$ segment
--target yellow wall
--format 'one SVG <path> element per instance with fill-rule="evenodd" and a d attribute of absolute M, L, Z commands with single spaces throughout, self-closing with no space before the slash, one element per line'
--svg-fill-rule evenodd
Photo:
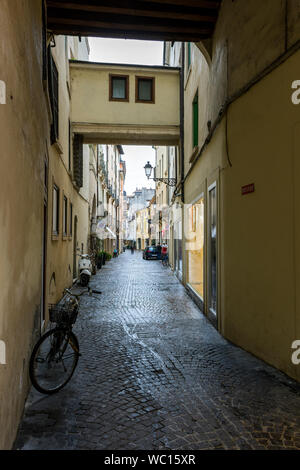
<path fill-rule="evenodd" d="M 0 365 L 0 449 L 9 449 L 13 443 L 29 387 L 28 364 L 32 348 L 41 330 L 42 260 L 44 217 L 44 200 L 47 200 L 48 215 L 47 240 L 47 261 L 45 295 L 45 304 L 56 301 L 61 297 L 63 288 L 70 285 L 73 276 L 73 240 L 68 237 L 65 241 L 62 236 L 62 202 L 64 193 L 73 205 L 73 216 L 78 215 L 78 247 L 83 243 L 86 251 L 88 235 L 88 199 L 78 193 L 73 185 L 71 172 L 68 167 L 69 139 L 68 135 L 69 95 L 66 82 L 68 74 L 65 53 L 65 37 L 56 38 L 56 47 L 51 49 L 59 71 L 60 86 L 59 93 L 59 146 L 50 146 L 50 126 L 51 114 L 46 84 L 42 79 L 42 21 L 41 0 L 5 0 L 1 2 L 0 31 L 1 48 L 0 53 L 0 79 L 6 83 L 7 91 L 6 104 L 0 105 L 1 147 L 0 172 L 1 176 L 0 195 L 1 204 L 0 211 L 1 229 L 0 233 L 1 259 L 0 281 L 2 286 L 0 304 L 0 340 L 6 343 L 6 365 Z M 52 179 L 60 187 L 60 233 L 57 240 L 52 240 Z M 45 189 L 45 164 L 48 160 L 48 193 Z M 72 40 L 72 46 L 76 54 L 76 41 Z"/>
<path fill-rule="evenodd" d="M 178 143 L 180 118 L 179 111 L 179 71 L 167 69 L 119 66 L 71 62 L 70 66 L 71 78 L 72 106 L 72 120 L 80 132 L 85 134 L 85 140 L 91 142 L 97 140 L 105 143 L 110 136 L 110 143 L 126 143 L 129 138 L 134 145 L 143 141 L 150 145 L 154 139 L 167 139 L 173 142 Z M 109 101 L 109 73 L 129 75 L 129 102 L 124 102 Z M 135 103 L 135 76 L 155 77 L 155 103 Z M 120 133 L 123 137 L 120 142 Z"/>
<path fill-rule="evenodd" d="M 0 279 L 1 288 L 0 305 L 0 339 L 6 342 L 6 365 L 0 365 L 0 449 L 9 449 L 15 437 L 29 383 L 27 376 L 28 360 L 32 344 L 32 331 L 38 332 L 40 318 L 42 257 L 43 199 L 44 161 L 46 153 L 46 139 L 48 135 L 48 116 L 42 80 L 41 17 L 41 2 L 37 0 L 29 0 L 21 2 L 17 0 L 3 0 L 1 4 L 0 27 L 0 64 L 0 79 L 6 82 L 7 90 L 7 104 L 0 105 L 1 149 L 0 168 L 1 181 L 0 190 L 0 236 L 1 256 Z"/>
<path fill-rule="evenodd" d="M 69 170 L 69 135 L 70 95 L 67 87 L 68 67 L 68 61 L 66 57 L 65 36 L 59 36 L 55 38 L 56 47 L 51 49 L 59 74 L 59 144 L 60 152 L 56 144 L 49 147 L 50 161 L 49 167 L 48 232 L 48 248 L 47 265 L 49 302 L 53 303 L 59 300 L 65 287 L 71 285 L 73 277 L 74 223 L 74 217 L 78 218 L 77 231 L 77 247 L 81 250 L 83 243 L 83 251 L 88 253 L 89 215 L 89 166 L 90 150 L 88 146 L 84 146 L 84 162 L 83 185 L 79 193 L 73 184 L 72 165 Z M 57 238 L 52 236 L 52 185 L 53 181 L 60 188 L 60 232 Z M 64 238 L 62 233 L 63 213 L 63 194 L 68 198 L 68 209 L 70 201 L 73 205 L 73 236 Z M 76 54 L 78 39 L 72 40 L 68 39 Z M 53 279 L 53 273 L 55 273 L 55 283 Z M 78 255 L 76 263 L 78 265 Z"/>
<path fill-rule="evenodd" d="M 300 254 L 299 250 L 300 240 L 299 223 L 300 196 L 298 180 L 299 172 L 298 156 L 300 152 L 300 120 L 299 107 L 291 103 L 291 84 L 299 72 L 300 50 L 231 106 L 228 117 L 228 137 L 230 158 L 233 166 L 224 172 L 224 269 L 226 274 L 223 279 L 225 295 L 222 304 L 223 316 L 223 332 L 228 338 L 237 343 L 293 376 L 300 378 L 300 368 L 291 364 L 291 343 L 300 336 L 300 310 L 299 303 L 300 281 L 299 270 Z M 241 197 L 241 186 L 255 182 L 255 192 Z"/>
<path fill-rule="evenodd" d="M 258 76 L 300 38 L 300 2 L 288 2 L 286 29 L 284 3 L 278 0 L 262 2 L 251 0 L 246 3 L 224 0 L 214 36 L 212 60 L 211 64 L 193 45 L 191 70 L 185 75 L 185 203 L 190 204 L 203 193 L 206 201 L 206 225 L 208 220 L 208 187 L 216 180 L 218 203 L 218 328 L 227 338 L 295 378 L 300 379 L 300 369 L 291 362 L 291 343 L 300 336 L 299 288 L 299 257 L 300 230 L 299 214 L 300 192 L 297 177 L 299 172 L 297 156 L 300 150 L 300 128 L 299 107 L 291 103 L 291 84 L 299 75 L 300 52 L 295 50 L 263 78 Z M 220 110 L 226 99 L 241 91 L 241 97 L 234 100 L 227 111 L 227 127 L 225 114 L 216 129 L 211 140 L 203 149 L 201 156 L 192 162 L 188 160 L 193 156 L 191 122 L 193 97 L 198 86 L 199 92 L 199 146 L 196 157 L 209 133 L 207 122 L 215 123 Z M 204 313 L 208 314 L 208 267 L 207 246 L 209 227 L 206 226 L 205 272 L 206 278 Z M 255 183 L 255 193 L 241 196 L 241 187 L 250 183 Z M 255 78 L 257 82 L 248 91 L 241 89 Z M 242 26 L 237 29 L 232 27 L 232 17 Z M 184 211 L 185 229 L 188 225 L 188 213 Z M 187 281 L 185 264 L 183 281 Z"/>

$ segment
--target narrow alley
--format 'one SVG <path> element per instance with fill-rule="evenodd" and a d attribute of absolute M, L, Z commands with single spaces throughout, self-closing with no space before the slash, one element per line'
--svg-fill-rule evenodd
<path fill-rule="evenodd" d="M 161 262 L 143 260 L 140 252 L 133 254 L 128 251 L 106 264 L 93 278 L 92 286 L 104 292 L 98 299 L 82 297 L 79 317 L 74 329 L 79 338 L 82 357 L 71 381 L 60 393 L 45 397 L 32 389 L 28 398 L 23 419 L 15 445 L 15 449 L 113 449 L 117 450 L 176 449 L 300 449 L 300 385 L 291 379 L 225 340 L 199 311 L 171 270 L 162 266 Z"/>

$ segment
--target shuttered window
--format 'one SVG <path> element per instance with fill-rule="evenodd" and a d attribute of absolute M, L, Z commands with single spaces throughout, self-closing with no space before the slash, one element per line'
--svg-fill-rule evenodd
<path fill-rule="evenodd" d="M 191 44 L 192 43 L 188 42 L 187 47 L 187 67 L 189 68 L 191 64 Z"/>
<path fill-rule="evenodd" d="M 47 35 L 46 14 L 46 10 L 44 0 L 42 2 L 42 54 L 43 64 L 42 75 L 43 81 L 47 81 Z"/>
<path fill-rule="evenodd" d="M 66 237 L 68 232 L 68 200 L 66 196 L 64 196 L 63 205 L 63 233 L 64 237 Z"/>
<path fill-rule="evenodd" d="M 54 61 L 52 57 L 50 46 L 48 48 L 48 75 L 49 93 L 52 115 L 51 136 L 51 144 L 55 143 L 59 137 L 59 80 L 58 71 Z"/>
<path fill-rule="evenodd" d="M 83 185 L 83 136 L 80 134 L 74 134 L 73 143 L 73 173 L 74 179 L 78 188 L 81 188 Z"/>
<path fill-rule="evenodd" d="M 72 166 L 71 162 L 72 148 L 72 139 L 71 124 L 69 119 L 68 132 L 69 147 L 68 156 L 68 168 L 71 173 Z"/>
<path fill-rule="evenodd" d="M 71 202 L 70 205 L 70 219 L 69 223 L 70 223 L 69 229 L 69 233 L 70 237 L 72 237 L 73 231 L 73 206 Z"/>
<path fill-rule="evenodd" d="M 59 189 L 54 183 L 53 188 L 53 196 L 52 205 L 53 203 L 52 212 L 52 233 L 57 236 L 59 233 Z"/>
<path fill-rule="evenodd" d="M 193 147 L 199 146 L 198 145 L 198 133 L 199 121 L 198 102 L 198 90 L 194 98 L 193 103 L 192 111 L 193 113 Z"/>

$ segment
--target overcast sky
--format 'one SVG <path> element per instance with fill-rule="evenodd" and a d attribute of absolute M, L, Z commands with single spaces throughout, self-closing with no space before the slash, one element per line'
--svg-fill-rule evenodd
<path fill-rule="evenodd" d="M 93 38 L 89 38 L 90 50 L 90 61 L 97 62 L 151 65 L 163 65 L 163 42 L 151 41 Z M 129 146 L 123 145 L 124 153 L 122 157 L 126 162 L 126 172 L 125 189 L 127 194 L 131 194 L 136 188 L 147 187 L 155 187 L 154 183 L 145 177 L 144 166 L 149 160 L 153 167 L 155 164 L 155 152 L 152 147 L 138 146 Z"/>

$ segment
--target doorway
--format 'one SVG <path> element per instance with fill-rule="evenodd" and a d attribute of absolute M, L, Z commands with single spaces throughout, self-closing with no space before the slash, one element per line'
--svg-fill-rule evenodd
<path fill-rule="evenodd" d="M 42 234 L 43 239 L 42 244 L 43 242 L 42 249 L 42 288 L 41 305 L 40 328 L 42 332 L 44 326 L 46 315 L 46 278 L 47 272 L 46 274 L 47 268 L 47 213 L 48 215 L 47 207 L 47 203 L 45 199 L 43 209 L 43 236 Z"/>
<path fill-rule="evenodd" d="M 208 258 L 208 308 L 210 316 L 213 316 L 216 321 L 217 317 L 218 298 L 217 294 L 218 289 L 217 274 L 218 259 L 217 240 L 217 229 L 218 231 L 217 222 L 217 185 L 215 181 L 208 189 Z"/>
<path fill-rule="evenodd" d="M 77 276 L 77 230 L 78 220 L 77 216 L 75 216 L 74 221 L 74 229 L 73 248 L 73 278 L 75 279 Z"/>

